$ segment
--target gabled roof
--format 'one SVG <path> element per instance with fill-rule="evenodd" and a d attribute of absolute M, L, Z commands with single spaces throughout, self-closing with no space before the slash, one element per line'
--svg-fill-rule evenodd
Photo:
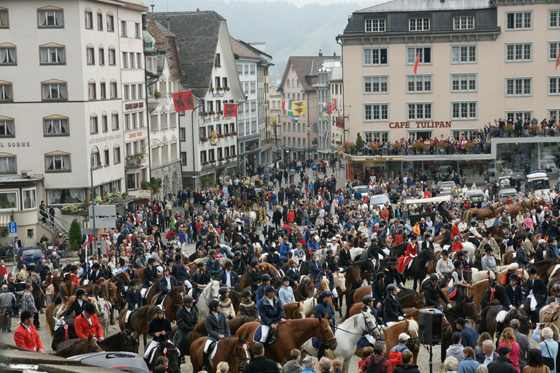
<path fill-rule="evenodd" d="M 295 71 L 302 86 L 305 91 L 314 90 L 307 79 L 309 77 L 318 76 L 318 71 L 326 60 L 335 60 L 340 61 L 340 56 L 332 56 L 290 56 L 281 80 L 278 90 L 281 91 L 292 65 L 294 66 Z"/>
<path fill-rule="evenodd" d="M 151 20 L 147 20 L 146 24 L 149 34 L 154 38 L 156 47 L 160 53 L 165 52 L 166 55 L 168 52 L 172 53 L 172 58 L 174 58 L 177 66 L 177 72 L 182 78 L 183 74 L 181 60 L 178 50 L 176 38 L 175 34 L 162 25 L 154 16 Z M 161 67 L 163 67 L 163 63 L 161 63 Z M 158 65 L 158 72 L 160 68 Z"/>
<path fill-rule="evenodd" d="M 241 57 L 245 58 L 258 59 L 258 60 L 266 62 L 267 61 L 251 50 L 247 48 L 239 41 L 230 36 L 230 42 L 232 50 L 236 58 L 236 59 Z"/>
<path fill-rule="evenodd" d="M 426 11 L 451 10 L 482 9 L 491 7 L 490 0 L 419 0 L 391 0 L 354 12 L 355 13 L 368 13 L 391 12 L 403 12 Z"/>
<path fill-rule="evenodd" d="M 207 90 L 211 83 L 212 70 L 215 62 L 215 56 L 221 24 L 227 20 L 214 11 L 195 11 L 193 12 L 182 12 L 160 13 L 160 17 L 167 18 L 170 31 L 176 35 L 177 44 L 180 57 L 183 74 L 187 77 L 185 86 L 188 88 Z"/>

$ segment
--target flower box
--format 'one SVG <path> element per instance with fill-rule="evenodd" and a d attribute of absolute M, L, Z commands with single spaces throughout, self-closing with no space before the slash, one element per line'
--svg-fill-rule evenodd
<path fill-rule="evenodd" d="M 426 145 L 422 142 L 418 142 L 414 143 L 412 147 L 414 147 L 412 148 L 419 151 L 423 151 L 425 149 Z"/>
<path fill-rule="evenodd" d="M 379 145 L 375 143 L 369 143 L 368 146 L 372 151 L 375 151 L 379 149 Z"/>
<path fill-rule="evenodd" d="M 207 142 L 208 140 L 209 139 L 205 136 L 202 136 L 201 139 L 202 142 Z"/>
<path fill-rule="evenodd" d="M 225 91 L 230 91 L 230 87 L 224 86 L 226 87 L 223 87 Z"/>
<path fill-rule="evenodd" d="M 439 141 L 441 142 L 437 142 L 436 145 L 437 148 L 442 148 L 444 149 L 448 147 L 449 145 L 449 144 L 443 141 Z"/>
<path fill-rule="evenodd" d="M 236 136 L 237 135 L 237 131 L 232 131 L 231 134 L 232 136 Z"/>
<path fill-rule="evenodd" d="M 403 145 L 402 147 L 402 144 L 397 142 L 398 143 L 395 143 L 391 145 L 393 149 L 397 150 L 402 149 Z"/>
<path fill-rule="evenodd" d="M 154 92 L 154 96 L 156 99 L 160 99 L 162 95 L 161 92 L 157 91 L 156 89 Z"/>
<path fill-rule="evenodd" d="M 225 160 L 224 159 L 223 157 L 219 157 L 221 158 L 217 158 L 219 159 L 217 160 L 221 162 Z"/>
<path fill-rule="evenodd" d="M 215 63 L 215 67 L 220 68 L 222 67 L 220 63 Z"/>
<path fill-rule="evenodd" d="M 514 130 L 514 126 L 512 125 L 507 125 L 503 128 L 507 131 L 511 131 L 510 132 Z"/>
<path fill-rule="evenodd" d="M 463 146 L 463 148 L 467 150 L 467 151 L 471 151 L 474 147 L 475 146 L 474 142 L 470 141 L 467 141 Z"/>
<path fill-rule="evenodd" d="M 532 125 L 528 127 L 529 131 L 535 132 L 539 130 L 539 126 L 537 125 Z"/>
<path fill-rule="evenodd" d="M 218 110 L 217 113 L 219 115 L 223 115 L 223 110 Z"/>

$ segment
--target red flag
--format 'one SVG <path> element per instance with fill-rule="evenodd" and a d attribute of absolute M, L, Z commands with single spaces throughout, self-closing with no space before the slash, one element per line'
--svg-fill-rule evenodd
<path fill-rule="evenodd" d="M 560 49 L 559 49 L 557 57 L 556 62 L 555 70 L 557 70 L 558 66 L 560 66 Z"/>
<path fill-rule="evenodd" d="M 418 52 L 416 59 L 414 67 L 414 72 L 416 75 L 418 67 L 419 63 L 419 54 Z"/>
<path fill-rule="evenodd" d="M 237 112 L 238 104 L 224 103 L 224 112 L 223 116 L 226 117 L 237 117 Z"/>
<path fill-rule="evenodd" d="M 286 100 L 284 97 L 282 100 L 282 110 L 287 110 L 286 107 Z"/>
<path fill-rule="evenodd" d="M 176 112 L 182 112 L 188 110 L 194 110 L 194 105 L 192 93 L 192 89 L 188 91 L 185 91 L 171 94 L 172 96 L 175 107 Z"/>
<path fill-rule="evenodd" d="M 328 114 L 332 114 L 332 107 L 333 106 L 329 105 L 327 107 L 327 112 Z"/>
<path fill-rule="evenodd" d="M 88 243 L 93 243 L 93 239 L 94 241 L 93 236 L 94 235 L 90 235 L 88 241 L 90 242 Z"/>
<path fill-rule="evenodd" d="M 344 129 L 344 117 L 342 116 L 338 116 L 336 122 L 336 127 L 343 129 Z"/>
<path fill-rule="evenodd" d="M 335 98 L 331 100 L 332 102 L 332 108 L 333 110 L 337 110 L 337 106 L 338 100 Z"/>

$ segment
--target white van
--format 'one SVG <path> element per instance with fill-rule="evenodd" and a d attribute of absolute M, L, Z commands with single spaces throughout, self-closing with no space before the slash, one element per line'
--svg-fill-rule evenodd
<path fill-rule="evenodd" d="M 550 190 L 550 184 L 548 176 L 545 170 L 538 170 L 530 172 L 526 177 L 525 188 L 526 194 L 532 190 L 534 191 L 536 197 L 540 197 L 541 194 L 546 193 Z"/>

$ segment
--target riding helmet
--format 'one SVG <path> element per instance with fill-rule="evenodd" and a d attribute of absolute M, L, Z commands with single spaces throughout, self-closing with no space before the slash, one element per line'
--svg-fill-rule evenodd
<path fill-rule="evenodd" d="M 243 254 L 238 250 L 236 251 L 235 251 L 234 255 L 236 256 L 240 256 Z"/>
<path fill-rule="evenodd" d="M 241 245 L 240 249 L 243 250 L 248 250 L 248 249 L 247 245 Z"/>
<path fill-rule="evenodd" d="M 225 268 L 232 267 L 233 267 L 233 263 L 231 261 L 227 261 L 225 264 Z"/>
<path fill-rule="evenodd" d="M 389 284 L 387 287 L 387 291 L 390 292 L 391 292 L 397 289 L 397 286 L 393 284 Z"/>
<path fill-rule="evenodd" d="M 434 273 L 430 275 L 430 281 L 439 281 L 439 278 L 437 274 Z"/>
<path fill-rule="evenodd" d="M 252 260 L 254 261 L 251 261 L 250 265 L 252 266 L 250 267 L 254 267 L 258 265 L 260 263 L 256 260 Z"/>
<path fill-rule="evenodd" d="M 223 295 L 229 292 L 229 289 L 227 287 L 223 286 L 224 287 L 220 287 L 219 292 L 220 295 Z"/>
<path fill-rule="evenodd" d="M 271 279 L 270 275 L 266 274 L 264 274 L 263 276 L 262 274 L 261 281 L 263 282 L 267 281 L 271 281 Z"/>
<path fill-rule="evenodd" d="M 157 305 L 155 308 L 155 312 L 156 314 L 159 313 L 165 312 L 165 307 L 164 309 L 163 305 Z"/>
<path fill-rule="evenodd" d="M 197 263 L 197 267 L 201 268 L 202 267 L 206 265 L 206 262 L 202 261 L 201 261 Z"/>
<path fill-rule="evenodd" d="M 322 266 L 323 269 L 329 269 L 329 265 L 327 261 L 325 261 Z"/>
<path fill-rule="evenodd" d="M 376 275 L 376 279 L 379 280 L 384 279 L 386 277 L 384 272 L 378 272 Z"/>
<path fill-rule="evenodd" d="M 136 280 L 132 280 L 129 285 L 132 287 L 133 286 L 138 285 L 138 281 Z"/>
<path fill-rule="evenodd" d="M 244 297 L 252 297 L 252 294 L 251 290 L 247 289 L 246 289 L 242 292 L 241 296 Z"/>
<path fill-rule="evenodd" d="M 374 237 L 370 240 L 373 242 L 378 242 L 378 238 L 376 237 Z"/>
<path fill-rule="evenodd" d="M 211 310 L 215 309 L 216 307 L 220 306 L 220 302 L 216 299 L 212 299 L 209 303 L 208 305 Z"/>
<path fill-rule="evenodd" d="M 82 297 L 81 296 L 86 294 L 86 291 L 83 289 L 81 288 L 77 290 L 76 293 L 76 297 L 78 298 Z"/>
<path fill-rule="evenodd" d="M 96 313 L 95 306 L 91 303 L 85 303 L 83 310 L 91 315 Z"/>
<path fill-rule="evenodd" d="M 363 297 L 362 303 L 365 305 L 370 303 L 373 299 L 374 298 L 370 295 L 367 295 Z"/>
<path fill-rule="evenodd" d="M 186 295 L 183 299 L 183 303 L 194 303 L 194 299 L 189 295 Z"/>
<path fill-rule="evenodd" d="M 282 278 L 282 282 L 289 281 L 290 281 L 289 277 L 285 276 Z"/>
<path fill-rule="evenodd" d="M 216 250 L 212 249 L 213 250 L 210 250 L 208 254 L 211 255 L 216 255 Z"/>

